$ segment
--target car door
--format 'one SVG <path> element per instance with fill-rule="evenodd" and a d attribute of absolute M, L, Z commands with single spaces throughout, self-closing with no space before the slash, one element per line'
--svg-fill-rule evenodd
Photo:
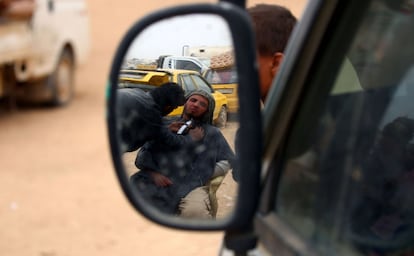
<path fill-rule="evenodd" d="M 414 126 L 414 47 L 414 18 L 412 1 L 314 1 L 310 4 L 293 38 L 285 58 L 286 62 L 278 76 L 264 107 L 264 124 L 263 189 L 259 208 L 255 223 L 255 231 L 259 240 L 259 249 L 272 255 L 412 255 L 414 251 L 414 201 L 412 196 L 414 188 L 414 146 L 413 142 Z"/>

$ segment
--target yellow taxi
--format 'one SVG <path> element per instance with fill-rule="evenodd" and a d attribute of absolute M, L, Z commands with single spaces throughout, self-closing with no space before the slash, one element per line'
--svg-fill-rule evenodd
<path fill-rule="evenodd" d="M 228 111 L 231 115 L 237 113 L 239 104 L 238 103 L 237 81 L 238 83 L 237 75 L 237 71 L 232 66 L 231 68 L 215 69 L 210 69 L 205 72 L 203 76 L 212 86 L 214 90 L 220 92 L 226 96 L 228 101 Z"/>
<path fill-rule="evenodd" d="M 227 121 L 228 101 L 225 95 L 218 91 L 215 91 L 212 87 L 198 72 L 189 70 L 155 69 L 123 69 L 120 73 L 118 88 L 138 88 L 147 91 L 153 89 L 155 85 L 156 87 L 168 82 L 174 82 L 180 85 L 186 93 L 193 90 L 201 89 L 211 93 L 215 100 L 215 107 L 213 117 L 214 124 L 219 127 L 224 127 Z M 181 115 L 183 108 L 182 106 L 175 109 L 169 116 L 176 116 Z"/>

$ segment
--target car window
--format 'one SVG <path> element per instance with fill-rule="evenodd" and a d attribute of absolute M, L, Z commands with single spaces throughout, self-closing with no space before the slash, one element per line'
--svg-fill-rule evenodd
<path fill-rule="evenodd" d="M 189 91 L 197 89 L 196 88 L 193 81 L 192 80 L 189 76 L 188 74 L 183 74 L 178 76 L 179 82 L 182 86 L 185 92 Z"/>
<path fill-rule="evenodd" d="M 237 83 L 237 73 L 235 69 L 224 69 L 220 70 L 208 70 L 205 76 L 206 79 L 209 83 L 214 84 L 226 84 Z"/>
<path fill-rule="evenodd" d="M 414 15 L 410 12 L 392 8 L 390 1 L 373 1 L 370 10 L 358 32 L 337 76 L 336 82 L 329 86 L 329 94 L 314 88 L 314 93 L 304 99 L 290 133 L 286 140 L 286 147 L 280 155 L 282 164 L 276 200 L 273 204 L 274 211 L 323 255 L 407 255 L 414 252 L 414 99 Z M 312 112 L 311 104 L 321 106 L 322 111 Z"/>
<path fill-rule="evenodd" d="M 191 75 L 192 78 L 196 84 L 198 88 L 204 90 L 208 92 L 213 93 L 213 89 L 200 77 L 197 75 Z"/>
<path fill-rule="evenodd" d="M 177 60 L 176 63 L 176 69 L 192 70 L 194 71 L 201 72 L 201 67 L 190 61 L 184 60 Z"/>

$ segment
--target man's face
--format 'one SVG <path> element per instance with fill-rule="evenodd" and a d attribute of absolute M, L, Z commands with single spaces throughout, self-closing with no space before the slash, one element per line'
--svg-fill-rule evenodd
<path fill-rule="evenodd" d="M 209 102 L 206 98 L 200 95 L 195 94 L 189 97 L 184 106 L 184 112 L 188 117 L 199 118 L 203 116 L 207 111 Z"/>

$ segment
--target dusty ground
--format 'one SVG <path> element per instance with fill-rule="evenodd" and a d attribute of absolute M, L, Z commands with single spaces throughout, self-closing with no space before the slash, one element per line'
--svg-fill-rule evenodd
<path fill-rule="evenodd" d="M 112 255 L 216 255 L 223 235 L 219 232 L 207 233 L 178 231 L 164 228 L 149 222 L 135 212 L 125 199 L 116 180 L 110 157 L 105 122 L 104 86 L 114 50 L 121 37 L 134 21 L 146 13 L 160 7 L 170 6 L 179 3 L 193 3 L 194 1 L 153 0 L 149 1 L 123 0 L 89 0 L 93 46 L 90 61 L 79 70 L 76 96 L 72 105 L 62 109 L 22 108 L 12 113 L 0 111 L 0 223 L 0 255 L 14 256 L 31 255 L 37 256 Z M 299 16 L 303 8 L 304 0 L 289 1 L 265 1 L 283 4 L 289 7 Z"/>

